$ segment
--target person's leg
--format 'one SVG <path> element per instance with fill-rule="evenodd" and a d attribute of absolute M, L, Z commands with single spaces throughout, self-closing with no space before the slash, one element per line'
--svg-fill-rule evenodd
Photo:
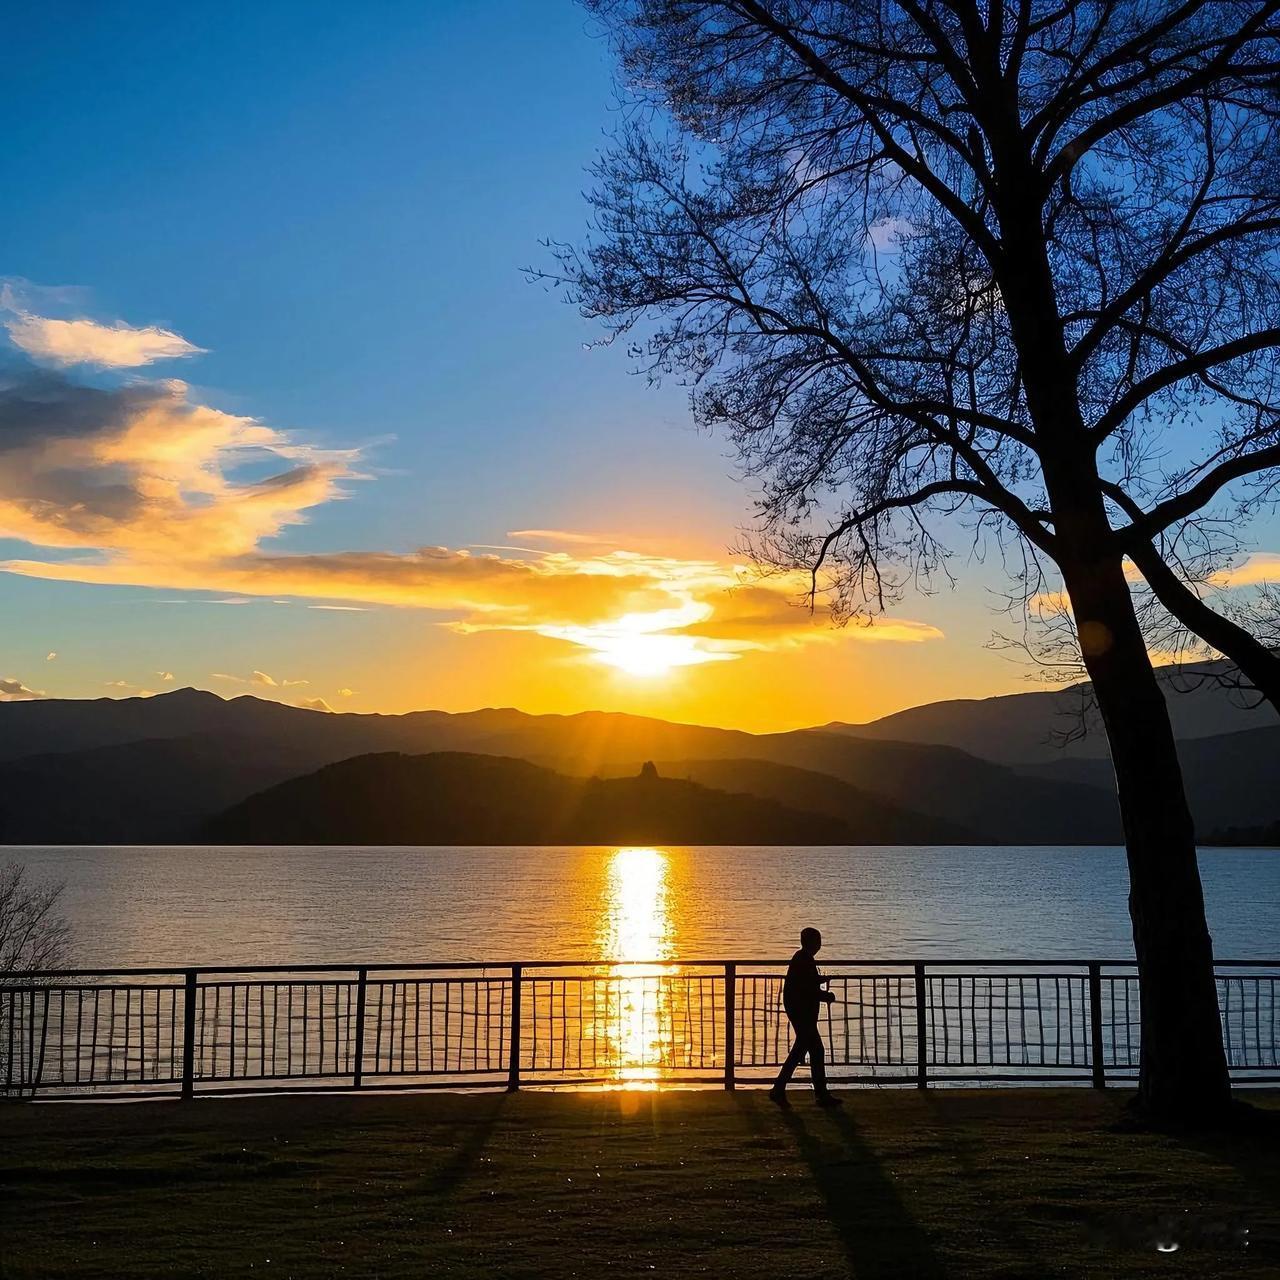
<path fill-rule="evenodd" d="M 793 1045 L 781 1068 L 772 1088 L 771 1093 L 779 1095 L 784 1091 L 787 1084 L 791 1079 L 797 1067 L 803 1059 L 806 1051 L 806 1037 L 802 1029 L 793 1026 Z"/>
<path fill-rule="evenodd" d="M 841 1100 L 829 1092 L 825 1070 L 825 1049 L 819 1030 L 815 1027 L 808 1047 L 811 1073 L 816 1099 L 819 1105 L 825 1107 L 838 1107 L 842 1105 Z"/>
<path fill-rule="evenodd" d="M 825 1048 L 818 1028 L 814 1026 L 808 1042 L 808 1051 L 812 1082 L 815 1093 L 824 1097 L 828 1091 L 825 1070 Z"/>

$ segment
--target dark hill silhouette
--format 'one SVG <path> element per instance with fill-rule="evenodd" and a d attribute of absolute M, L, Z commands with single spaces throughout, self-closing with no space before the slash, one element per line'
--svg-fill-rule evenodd
<path fill-rule="evenodd" d="M 694 783 L 648 773 L 628 778 L 571 778 L 517 759 L 460 753 L 439 753 L 417 756 L 383 752 L 347 760 L 280 784 L 243 801 L 209 823 L 205 833 L 210 840 L 240 844 L 653 844 L 850 844 L 850 829 L 836 818 L 802 812 L 756 797 L 713 790 Z"/>
<path fill-rule="evenodd" d="M 330 763 L 323 749 L 306 742 L 266 747 L 252 735 L 211 733 L 30 757 L 0 764 L 0 844 L 68 843 L 157 844 L 186 842 L 209 819 L 251 794 Z M 851 843 L 967 843 L 977 840 L 973 832 L 892 804 L 831 777 L 762 761 L 710 761 L 663 762 L 659 771 L 667 777 L 689 779 L 714 789 L 744 793 L 845 822 Z M 629 765 L 618 772 L 635 774 L 638 767 Z"/>
<path fill-rule="evenodd" d="M 891 804 L 967 829 L 980 840 L 1021 843 L 1110 842 L 1118 837 L 1115 803 L 1110 791 L 1053 779 L 1021 777 L 1014 771 L 948 747 L 861 739 L 847 734 L 810 731 L 759 735 L 612 713 L 533 716 L 504 708 L 457 714 L 417 712 L 399 716 L 324 714 L 243 696 L 229 701 L 188 690 L 149 699 L 0 703 L 0 759 L 125 744 L 142 739 L 210 734 L 238 736 L 244 764 L 286 760 L 298 772 L 367 753 L 458 751 L 523 758 L 577 776 L 613 773 L 647 759 L 694 761 L 749 759 L 825 774 Z M 67 760 L 68 789 L 85 763 Z"/>
<path fill-rule="evenodd" d="M 918 706 L 863 724 L 833 722 L 824 729 L 872 740 L 948 745 L 991 761 L 1013 764 L 1056 763 L 1065 759 L 1105 759 L 1107 745 L 1095 713 L 1085 718 L 1086 735 L 1065 743 L 1062 736 L 1080 729 L 1081 709 L 1089 704 L 1088 682 L 1055 690 L 1015 694 L 982 699 L 951 700 Z M 1225 661 L 1163 666 L 1158 673 L 1166 692 L 1176 736 L 1183 741 L 1277 725 L 1277 714 L 1271 706 L 1227 687 L 1217 678 L 1234 670 Z"/>
<path fill-rule="evenodd" d="M 663 776 L 688 779 L 705 786 L 730 791 L 740 791 L 841 820 L 852 830 L 857 844 L 964 844 L 981 842 L 971 829 L 907 809 L 828 775 L 766 761 L 742 760 L 662 761 L 655 766 Z"/>
<path fill-rule="evenodd" d="M 1212 846 L 1256 847 L 1280 850 L 1280 819 L 1271 823 L 1255 826 L 1232 826 L 1212 831 L 1203 843 Z"/>
<path fill-rule="evenodd" d="M 807 731 L 757 736 L 729 731 L 685 729 L 676 742 L 683 752 L 666 754 L 656 750 L 620 755 L 634 738 L 629 730 L 613 738 L 597 734 L 598 724 L 588 721 L 564 725 L 542 725 L 478 743 L 475 749 L 532 759 L 567 772 L 582 772 L 584 760 L 592 771 L 606 772 L 645 757 L 696 760 L 735 758 L 760 760 L 829 775 L 893 803 L 970 830 L 989 841 L 1009 843 L 1112 843 L 1119 838 L 1118 813 L 1113 793 L 1073 782 L 1019 776 L 1016 772 L 949 747 L 863 740 L 848 735 Z"/>
<path fill-rule="evenodd" d="M 70 752 L 40 755 L 0 764 L 0 844 L 121 844 L 174 843 L 189 839 L 194 829 L 213 815 L 250 794 L 318 766 L 306 752 L 264 751 L 256 737 L 233 734 L 207 734 L 169 739 L 155 739 Z"/>
<path fill-rule="evenodd" d="M 1181 741 L 1178 749 L 1199 832 L 1208 833 L 1235 826 L 1242 827 L 1264 826 L 1280 819 L 1280 725 Z M 1068 781 L 1096 787 L 1111 786 L 1111 764 L 1105 760 L 1070 760 L 1026 766 L 1023 772 L 1043 780 Z"/>

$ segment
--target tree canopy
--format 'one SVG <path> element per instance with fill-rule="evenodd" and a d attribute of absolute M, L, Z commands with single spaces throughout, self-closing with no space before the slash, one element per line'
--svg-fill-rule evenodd
<path fill-rule="evenodd" d="M 691 377 L 699 420 L 729 430 L 748 469 L 762 479 L 765 556 L 828 571 L 850 610 L 881 606 L 909 572 L 936 570 L 941 549 L 930 513 L 972 511 L 977 522 L 1017 532 L 1036 565 L 1059 550 L 1044 471 L 1064 449 L 1096 459 L 1117 550 L 1144 566 L 1167 607 L 1194 608 L 1182 580 L 1235 549 L 1239 514 L 1272 497 L 1280 454 L 1280 133 L 1278 4 L 1230 1 L 1104 0 L 1010 4 L 597 0 L 639 103 L 662 107 L 675 127 L 636 109 L 595 169 L 595 234 L 583 248 L 562 248 L 561 269 L 584 311 L 626 334 L 644 316 L 660 320 L 637 348 L 653 371 Z M 1057 366 L 1052 379 L 1028 377 L 1028 351 Z M 1053 309 L 1015 303 L 1048 293 Z M 1076 394 L 1044 402 L 1058 383 Z"/>

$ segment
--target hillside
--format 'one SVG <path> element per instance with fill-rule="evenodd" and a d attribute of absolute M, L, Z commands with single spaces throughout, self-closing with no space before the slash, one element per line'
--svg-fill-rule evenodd
<path fill-rule="evenodd" d="M 863 724 L 834 722 L 825 731 L 845 733 L 869 740 L 947 745 L 992 761 L 1013 764 L 1050 764 L 1069 759 L 1101 759 L 1107 756 L 1106 742 L 1095 712 L 1088 712 L 1092 702 L 1088 682 L 1057 689 L 978 699 L 944 701 L 915 707 Z M 1271 705 L 1252 706 L 1257 700 L 1225 687 L 1221 678 L 1233 669 L 1225 662 L 1163 666 L 1158 670 L 1178 739 L 1185 741 L 1280 724 Z M 1068 735 L 1077 735 L 1083 726 L 1085 734 L 1064 742 Z"/>
<path fill-rule="evenodd" d="M 1201 843 L 1212 846 L 1265 848 L 1280 850 L 1280 820 L 1263 825 L 1238 827 L 1233 826 L 1213 831 Z"/>
<path fill-rule="evenodd" d="M 1177 744 L 1188 792 L 1200 832 L 1211 833 L 1225 828 L 1265 826 L 1280 821 L 1280 725 L 1183 741 Z M 1070 760 L 1027 766 L 1021 771 L 1042 781 L 1069 782 L 1099 788 L 1112 785 L 1110 760 Z"/>
<path fill-rule="evenodd" d="M 849 826 L 856 844 L 960 844 L 981 843 L 971 829 L 904 808 L 828 775 L 764 760 L 656 761 L 659 772 L 666 777 L 687 779 L 719 790 L 743 792 L 837 819 Z"/>
<path fill-rule="evenodd" d="M 317 766 L 305 752 L 264 751 L 256 738 L 235 734 L 207 734 L 171 739 L 156 739 L 61 753 L 49 753 L 0 764 L 0 844 L 159 844 L 185 841 L 199 824 L 246 796 Z"/>
<path fill-rule="evenodd" d="M 209 840 L 239 844 L 377 844 L 400 845 L 465 844 L 850 844 L 849 827 L 833 817 L 805 813 L 756 797 L 713 790 L 685 780 L 664 778 L 649 771 L 630 778 L 571 778 L 517 759 L 456 753 L 415 756 L 384 752 L 351 759 L 277 785 L 238 804 L 209 823 L 205 832 Z"/>

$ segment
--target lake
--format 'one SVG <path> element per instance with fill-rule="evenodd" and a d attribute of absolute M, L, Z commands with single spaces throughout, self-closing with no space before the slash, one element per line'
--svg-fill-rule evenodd
<path fill-rule="evenodd" d="M 1118 847 L 881 847 L 419 848 L 15 847 L 0 851 L 0 859 L 24 861 L 35 875 L 65 882 L 64 910 L 74 930 L 73 964 L 103 967 L 559 959 L 774 958 L 791 954 L 801 926 L 814 923 L 825 933 L 825 959 L 1130 958 L 1125 857 Z M 1211 849 L 1200 854 L 1209 918 L 1219 958 L 1275 958 L 1280 952 L 1280 852 Z"/>

